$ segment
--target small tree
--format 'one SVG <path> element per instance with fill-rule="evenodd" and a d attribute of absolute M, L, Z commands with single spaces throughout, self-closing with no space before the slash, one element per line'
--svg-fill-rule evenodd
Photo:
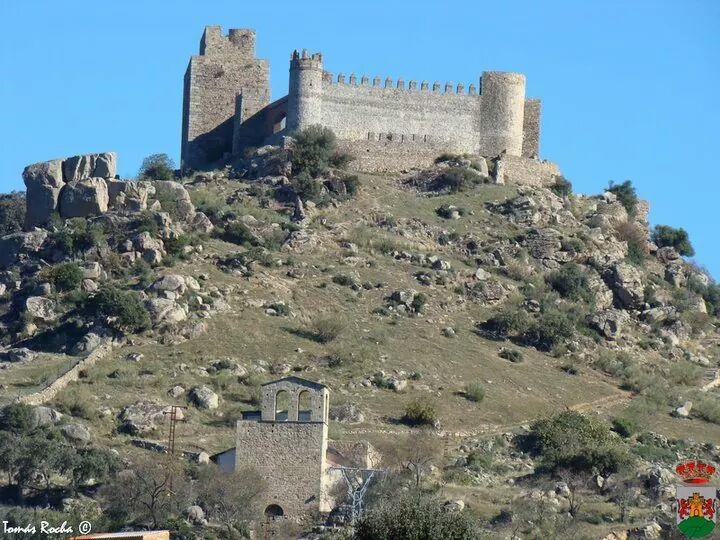
<path fill-rule="evenodd" d="M 337 138 L 331 129 L 318 125 L 312 125 L 302 130 L 294 135 L 295 142 L 293 147 L 291 160 L 294 174 L 306 172 L 312 179 L 327 172 L 330 167 L 344 168 L 352 158 L 348 155 L 338 151 Z"/>
<path fill-rule="evenodd" d="M 75 263 L 62 263 L 47 269 L 44 273 L 45 277 L 59 290 L 64 291 L 73 290 L 79 287 L 83 278 L 83 270 Z"/>
<path fill-rule="evenodd" d="M 588 474 L 582 471 L 577 471 L 570 469 L 562 469 L 557 473 L 560 480 L 564 482 L 568 489 L 567 497 L 569 506 L 568 512 L 573 519 L 576 519 L 580 509 L 584 502 L 584 493 L 589 481 Z"/>
<path fill-rule="evenodd" d="M 200 469 L 197 481 L 198 491 L 198 496 L 206 508 L 208 517 L 220 523 L 226 527 L 230 538 L 237 531 L 243 530 L 248 522 L 257 514 L 258 506 L 261 497 L 267 487 L 265 481 L 255 469 L 244 469 L 227 475 L 214 465 L 207 465 Z"/>
<path fill-rule="evenodd" d="M 175 165 L 172 159 L 167 154 L 161 153 L 148 155 L 143 161 L 138 175 L 141 179 L 162 181 L 173 180 L 175 179 L 174 171 Z"/>
<path fill-rule="evenodd" d="M 588 279 L 586 274 L 578 264 L 571 262 L 564 265 L 558 270 L 548 275 L 546 280 L 551 287 L 563 297 L 572 300 L 590 300 L 592 295 L 588 285 Z"/>
<path fill-rule="evenodd" d="M 26 210 L 26 201 L 25 194 L 21 192 L 12 192 L 8 194 L 0 194 L 0 237 L 22 230 L 24 225 Z"/>
<path fill-rule="evenodd" d="M 638 197 L 635 189 L 630 180 L 627 180 L 619 185 L 611 181 L 607 190 L 608 191 L 616 195 L 619 201 L 625 208 L 629 216 L 635 216 L 637 209 Z"/>
<path fill-rule="evenodd" d="M 463 512 L 448 512 L 443 509 L 439 501 L 431 497 L 411 493 L 403 496 L 381 499 L 367 511 L 355 527 L 353 540 L 400 540 L 404 539 L 421 540 L 469 540 L 477 538 L 477 531 L 471 519 Z"/>
<path fill-rule="evenodd" d="M 560 197 L 567 197 L 571 195 L 573 190 L 571 182 L 561 175 L 555 177 L 555 182 L 548 188 Z"/>
<path fill-rule="evenodd" d="M 104 485 L 100 492 L 105 510 L 111 518 L 124 523 L 148 523 L 154 528 L 158 528 L 173 516 L 178 515 L 192 500 L 189 482 L 181 462 L 171 456 L 162 457 L 149 455 L 137 457 L 130 468 L 122 471 L 111 481 Z"/>
<path fill-rule="evenodd" d="M 695 251 L 690 241 L 688 233 L 682 228 L 675 228 L 665 225 L 657 225 L 654 230 L 652 236 L 654 242 L 660 247 L 673 247 L 681 255 L 690 257 L 694 255 Z"/>
<path fill-rule="evenodd" d="M 403 418 L 404 422 L 412 426 L 433 426 L 437 420 L 437 415 L 434 405 L 424 400 L 418 399 L 408 404 L 405 410 Z"/>
<path fill-rule="evenodd" d="M 149 314 L 136 294 L 131 291 L 124 291 L 115 287 L 108 287 L 101 290 L 87 301 L 87 306 L 90 312 L 97 316 L 107 318 L 112 326 L 121 331 L 128 332 L 135 332 L 143 330 L 150 326 L 150 319 Z"/>

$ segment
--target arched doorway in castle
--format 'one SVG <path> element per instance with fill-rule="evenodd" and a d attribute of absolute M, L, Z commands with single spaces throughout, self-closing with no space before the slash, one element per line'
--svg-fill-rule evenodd
<path fill-rule="evenodd" d="M 271 504 L 266 507 L 264 514 L 267 521 L 273 521 L 283 517 L 284 513 L 282 507 L 276 504 Z"/>

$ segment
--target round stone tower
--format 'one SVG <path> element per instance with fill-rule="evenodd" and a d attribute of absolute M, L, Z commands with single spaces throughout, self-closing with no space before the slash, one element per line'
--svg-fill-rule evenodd
<path fill-rule="evenodd" d="M 322 124 L 322 83 L 323 77 L 322 56 L 319 52 L 311 55 L 304 49 L 301 54 L 294 50 L 291 60 L 290 69 L 288 103 L 288 109 L 286 123 L 289 132 L 297 131 L 314 124 Z"/>
<path fill-rule="evenodd" d="M 483 72 L 481 82 L 481 132 L 480 151 L 482 155 L 495 156 L 505 151 L 509 155 L 518 156 L 522 155 L 523 129 L 526 79 L 524 75 L 517 73 L 491 71 L 493 72 Z"/>

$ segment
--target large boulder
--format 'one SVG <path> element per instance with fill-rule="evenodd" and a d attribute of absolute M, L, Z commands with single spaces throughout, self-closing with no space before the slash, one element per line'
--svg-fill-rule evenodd
<path fill-rule="evenodd" d="M 154 323 L 164 322 L 173 323 L 181 322 L 187 318 L 187 311 L 173 300 L 165 298 L 155 298 L 148 301 L 147 308 Z"/>
<path fill-rule="evenodd" d="M 27 298 L 25 303 L 26 311 L 33 319 L 44 321 L 52 321 L 57 317 L 57 313 L 55 311 L 55 302 L 51 299 L 39 296 L 32 296 Z"/>
<path fill-rule="evenodd" d="M 41 229 L 36 229 L 29 232 L 23 232 L 13 233 L 0 238 L 0 268 L 7 267 L 20 261 L 22 255 L 30 253 L 35 253 L 40 250 L 47 237 L 47 232 Z"/>
<path fill-rule="evenodd" d="M 79 423 L 70 423 L 61 427 L 61 432 L 67 439 L 76 443 L 88 443 L 92 437 L 87 427 Z"/>
<path fill-rule="evenodd" d="M 217 409 L 219 405 L 219 398 L 217 394 L 207 386 L 201 386 L 192 389 L 189 396 L 192 401 L 198 408 L 211 410 L 212 409 Z"/>
<path fill-rule="evenodd" d="M 163 425 L 167 420 L 167 414 L 170 410 L 170 408 L 155 401 L 145 400 L 141 400 L 133 404 L 124 407 L 118 416 L 118 418 L 121 423 L 120 430 L 125 433 L 133 435 L 147 435 Z M 178 409 L 177 414 L 182 415 L 182 410 Z"/>
<path fill-rule="evenodd" d="M 614 309 L 606 309 L 608 310 L 599 311 L 588 316 L 587 321 L 590 327 L 594 328 L 608 340 L 615 340 L 620 336 L 623 326 L 627 324 L 630 318 L 626 311 Z"/>
<path fill-rule="evenodd" d="M 109 198 L 107 185 L 104 178 L 94 177 L 68 183 L 63 188 L 60 194 L 59 208 L 60 216 L 64 218 L 81 217 L 86 217 L 104 213 L 108 210 Z"/>
<path fill-rule="evenodd" d="M 70 157 L 64 160 L 62 168 L 63 170 L 63 177 L 65 182 L 74 182 L 94 177 L 103 178 L 112 178 L 116 177 L 117 160 L 115 152 L 107 152 L 103 153 L 82 155 Z"/>
<path fill-rule="evenodd" d="M 161 292 L 165 291 L 169 292 L 173 292 L 179 295 L 181 295 L 185 293 L 187 289 L 187 285 L 186 280 L 183 276 L 175 274 L 169 274 L 159 278 L 153 283 L 152 288 L 153 290 Z"/>
<path fill-rule="evenodd" d="M 26 207 L 25 228 L 45 225 L 57 209 L 60 192 L 64 184 L 62 172 L 62 160 L 58 159 L 34 164 L 26 166 L 22 174 L 26 189 Z"/>
<path fill-rule="evenodd" d="M 636 309 L 640 307 L 644 300 L 644 287 L 641 274 L 637 268 L 630 264 L 622 262 L 615 265 L 608 274 L 608 286 L 613 290 L 617 302 L 621 307 L 629 309 Z"/>
<path fill-rule="evenodd" d="M 147 204 L 148 196 L 155 191 L 152 185 L 148 182 L 128 181 L 111 179 L 106 181 L 108 188 L 109 202 L 109 206 L 117 211 L 136 212 L 147 210 Z"/>
<path fill-rule="evenodd" d="M 195 208 L 192 202 L 190 195 L 181 183 L 170 181 L 156 181 L 153 183 L 156 192 L 155 195 L 160 202 L 167 201 L 164 204 L 173 206 L 173 214 L 177 217 L 183 220 L 189 220 L 195 215 Z M 164 208 L 165 211 L 170 211 L 172 208 Z"/>
<path fill-rule="evenodd" d="M 63 417 L 61 413 L 49 407 L 43 406 L 39 406 L 34 408 L 33 412 L 35 424 L 38 426 L 47 426 L 54 425 L 60 422 Z"/>
<path fill-rule="evenodd" d="M 329 416 L 331 420 L 338 421 L 342 423 L 361 423 L 365 421 L 364 415 L 356 404 L 348 402 L 344 404 L 332 407 L 329 412 Z"/>

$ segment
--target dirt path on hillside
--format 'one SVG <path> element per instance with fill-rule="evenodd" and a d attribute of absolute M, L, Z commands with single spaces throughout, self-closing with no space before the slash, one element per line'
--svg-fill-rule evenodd
<path fill-rule="evenodd" d="M 516 430 L 531 423 L 535 418 L 528 419 L 509 424 L 482 424 L 470 430 L 455 431 L 437 430 L 431 432 L 436 436 L 444 438 L 464 438 L 478 436 L 498 435 Z M 595 400 L 575 404 L 566 408 L 585 414 L 601 414 L 615 407 L 629 402 L 632 398 L 632 393 L 618 392 Z M 349 435 L 378 434 L 387 435 L 407 435 L 413 431 L 411 427 L 380 426 L 376 427 L 366 427 L 345 429 L 345 433 Z"/>

